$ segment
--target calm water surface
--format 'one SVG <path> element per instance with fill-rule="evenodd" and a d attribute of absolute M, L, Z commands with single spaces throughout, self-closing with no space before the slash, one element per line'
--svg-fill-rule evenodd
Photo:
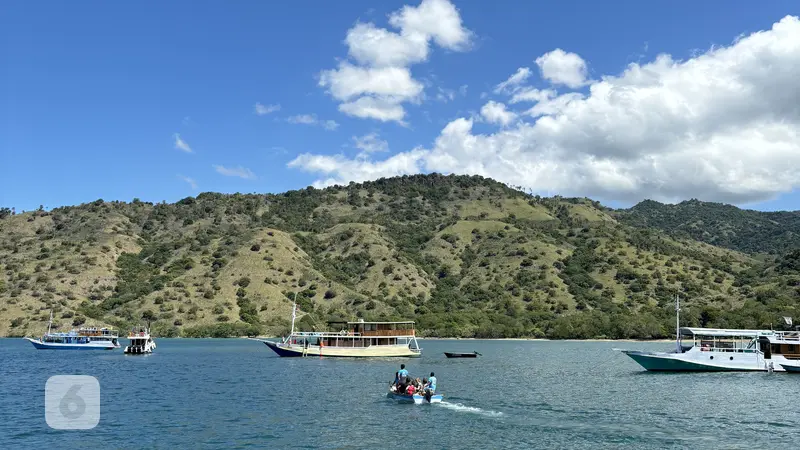
<path fill-rule="evenodd" d="M 263 343 L 241 339 L 157 339 L 156 354 L 130 357 L 118 351 L 38 351 L 22 339 L 0 339 L 0 448 L 355 448 L 586 448 L 791 448 L 800 440 L 800 413 L 797 406 L 800 376 L 781 373 L 660 374 L 646 372 L 614 347 L 665 350 L 673 346 L 667 343 L 423 340 L 424 357 L 404 360 L 370 360 L 277 358 Z M 48 428 L 44 415 L 44 386 L 50 375 L 93 375 L 101 384 L 101 422 L 89 431 L 59 431 Z M 415 377 L 435 371 L 446 402 L 432 405 L 399 405 L 385 398 L 386 388 L 402 361 Z M 442 351 L 479 351 L 483 358 L 446 360 Z"/>

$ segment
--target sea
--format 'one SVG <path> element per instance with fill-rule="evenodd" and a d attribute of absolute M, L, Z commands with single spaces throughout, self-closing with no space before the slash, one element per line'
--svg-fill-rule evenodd
<path fill-rule="evenodd" d="M 616 448 L 647 449 L 685 448 L 708 449 L 795 448 L 800 440 L 800 375 L 781 373 L 649 373 L 615 348 L 670 350 L 674 343 L 616 342 L 465 340 L 421 340 L 422 358 L 362 360 L 319 358 L 279 358 L 260 341 L 241 339 L 157 339 L 157 348 L 152 355 L 124 355 L 121 349 L 114 351 L 65 351 L 37 350 L 23 339 L 0 339 L 0 449 L 268 448 L 273 449 L 507 449 L 516 448 L 593 449 Z M 45 385 L 55 375 L 89 375 L 99 380 L 99 421 L 92 429 L 64 430 L 50 428 L 45 413 Z M 385 397 L 399 364 L 405 363 L 412 376 L 426 376 L 435 371 L 444 400 L 441 404 L 403 405 Z M 476 359 L 446 359 L 443 351 L 480 352 Z"/>

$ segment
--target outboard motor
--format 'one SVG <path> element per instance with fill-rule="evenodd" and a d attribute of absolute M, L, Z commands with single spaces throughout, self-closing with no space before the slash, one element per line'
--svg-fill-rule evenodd
<path fill-rule="evenodd" d="M 425 394 L 425 399 L 429 404 L 431 401 L 432 393 L 428 389 Z"/>

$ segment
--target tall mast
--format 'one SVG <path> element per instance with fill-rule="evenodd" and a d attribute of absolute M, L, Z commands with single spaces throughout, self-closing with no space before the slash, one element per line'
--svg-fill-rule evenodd
<path fill-rule="evenodd" d="M 49 323 L 48 321 L 48 330 L 47 334 L 49 335 L 51 332 L 51 326 L 52 324 L 53 312 L 51 308 Z"/>
<path fill-rule="evenodd" d="M 676 342 L 677 350 L 680 354 L 681 350 L 680 335 L 680 301 L 679 296 L 680 295 L 676 294 L 676 307 L 675 305 L 676 311 Z"/>
<path fill-rule="evenodd" d="M 295 292 L 294 295 L 293 309 L 292 314 L 292 319 L 291 330 L 290 337 L 294 332 L 294 328 L 297 308 L 296 307 L 296 302 L 297 292 Z"/>

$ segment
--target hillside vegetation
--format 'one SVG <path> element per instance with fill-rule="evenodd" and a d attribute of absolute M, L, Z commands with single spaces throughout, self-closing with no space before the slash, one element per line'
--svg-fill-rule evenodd
<path fill-rule="evenodd" d="M 765 212 L 740 209 L 731 205 L 690 200 L 673 205 L 664 204 L 650 200 L 646 200 L 625 211 L 621 211 L 616 215 L 622 222 L 638 227 L 653 227 L 666 232 L 673 236 L 690 238 L 718 246 L 750 253 L 759 253 L 780 254 L 800 247 L 800 211 Z"/>
<path fill-rule="evenodd" d="M 421 335 L 473 337 L 662 338 L 674 332 L 674 296 L 681 294 L 684 307 L 682 317 L 686 325 L 754 328 L 776 323 L 780 315 L 793 315 L 800 295 L 800 254 L 796 252 L 759 260 L 731 249 L 770 251 L 755 244 L 729 245 L 702 234 L 668 234 L 657 229 L 671 227 L 666 214 L 642 213 L 660 208 L 651 204 L 618 213 L 587 199 L 533 197 L 487 178 L 433 174 L 401 177 L 321 190 L 311 188 L 274 195 L 228 195 L 205 193 L 170 204 L 95 201 L 84 205 L 11 215 L 6 208 L 0 219 L 0 335 L 41 334 L 52 309 L 60 330 L 83 324 L 111 325 L 122 328 L 149 320 L 159 336 L 223 336 L 286 333 L 295 294 L 301 310 L 300 329 L 324 329 L 327 320 L 363 318 L 367 320 L 414 319 Z M 797 236 L 796 223 L 788 220 L 773 227 L 775 236 Z M 702 229 L 709 221 L 693 216 L 691 229 Z M 705 232 L 719 233 L 719 222 Z"/>

